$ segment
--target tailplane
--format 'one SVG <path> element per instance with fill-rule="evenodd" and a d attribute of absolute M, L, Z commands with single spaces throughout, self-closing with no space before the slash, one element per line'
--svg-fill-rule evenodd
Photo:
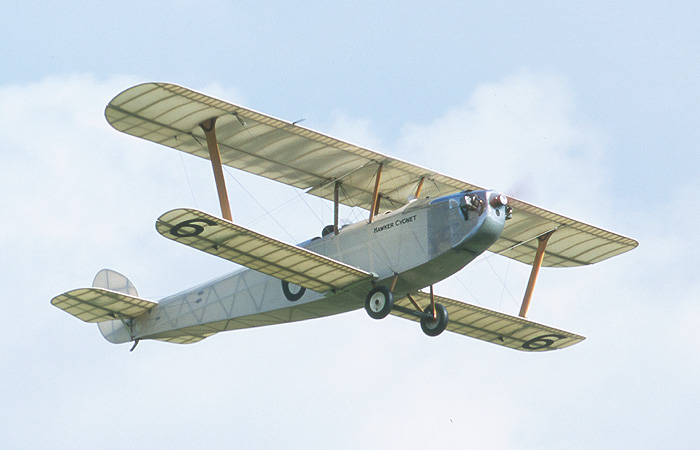
<path fill-rule="evenodd" d="M 112 270 L 103 269 L 95 277 L 92 288 L 85 288 L 75 289 L 55 297 L 50 301 L 53 305 L 82 320 L 89 323 L 97 323 L 102 334 L 109 342 L 116 343 L 128 342 L 133 340 L 131 329 L 132 320 L 146 313 L 157 305 L 157 302 L 139 298 L 136 288 L 126 277 Z"/>

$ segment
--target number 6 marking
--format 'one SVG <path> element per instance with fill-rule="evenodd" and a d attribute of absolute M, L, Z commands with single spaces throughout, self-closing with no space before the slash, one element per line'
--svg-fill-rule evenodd
<path fill-rule="evenodd" d="M 560 339 L 567 338 L 563 335 L 553 334 L 541 335 L 543 336 L 536 337 L 525 342 L 521 347 L 527 350 L 541 350 L 549 347 L 555 342 Z"/>
<path fill-rule="evenodd" d="M 204 231 L 204 226 L 197 224 L 200 223 L 210 226 L 214 226 L 217 224 L 215 222 L 207 219 L 190 219 L 173 226 L 170 230 L 170 234 L 171 234 L 177 237 L 191 237 L 196 236 L 200 234 Z"/>

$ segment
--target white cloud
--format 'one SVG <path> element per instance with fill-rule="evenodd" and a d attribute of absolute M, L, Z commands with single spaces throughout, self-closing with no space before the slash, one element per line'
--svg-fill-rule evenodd
<path fill-rule="evenodd" d="M 426 118 L 426 123 L 407 125 L 396 147 L 398 152 L 408 152 L 411 159 L 419 160 L 431 168 L 490 189 L 497 189 L 536 204 L 547 205 L 551 208 L 591 212 L 593 200 L 605 188 L 606 172 L 602 163 L 603 139 L 600 132 L 584 121 L 576 109 L 575 97 L 562 79 L 555 76 L 540 76 L 525 74 L 508 78 L 500 82 L 481 84 L 464 104 L 456 106 L 437 119 Z M 571 203 L 578 203 L 575 207 L 567 206 Z"/>
<path fill-rule="evenodd" d="M 352 118 L 340 111 L 335 111 L 332 116 L 332 123 L 328 134 L 350 143 L 378 151 L 382 152 L 383 145 L 372 129 L 372 125 L 370 120 L 365 118 Z"/>
<path fill-rule="evenodd" d="M 695 303 L 694 225 L 699 217 L 686 200 L 699 192 L 692 183 L 662 211 L 649 211 L 643 199 L 624 199 L 639 208 L 633 227 L 643 246 L 631 254 L 585 269 L 542 271 L 531 313 L 533 319 L 587 334 L 590 339 L 575 347 L 548 355 L 526 355 L 458 336 L 424 337 L 416 325 L 392 317 L 380 323 L 367 319 L 362 311 L 329 319 L 220 335 L 189 347 L 144 341 L 133 354 L 104 342 L 96 330 L 51 307 L 47 301 L 62 290 L 88 284 L 99 267 L 111 266 L 130 276 L 145 297 L 165 295 L 228 270 L 229 265 L 159 238 L 152 227 L 157 216 L 169 208 L 193 205 L 215 212 L 218 208 L 207 163 L 117 133 L 103 119 L 104 104 L 134 80 L 65 75 L 31 85 L 0 87 L 0 111 L 9 111 L 0 123 L 0 188 L 4 193 L 1 284 L 4 290 L 2 326 L 9 339 L 1 348 L 0 383 L 17 387 L 7 394 L 0 427 L 13 426 L 8 445 L 88 447 L 113 435 L 114 422 L 131 430 L 130 440 L 154 448 L 255 442 L 306 447 L 395 445 L 407 448 L 472 445 L 505 448 L 562 447 L 574 440 L 581 448 L 597 446 L 622 447 L 636 429 L 635 444 L 656 448 L 693 423 L 699 392 L 693 381 L 700 375 L 694 327 L 700 313 Z M 605 137 L 579 115 L 574 96 L 563 80 L 552 76 L 521 75 L 480 86 L 467 102 L 424 124 L 409 124 L 395 146 L 396 155 L 476 183 L 505 190 L 525 186 L 517 196 L 586 220 L 610 214 L 614 199 L 590 200 L 604 192 L 612 174 L 605 166 Z M 233 173 L 299 241 L 318 233 L 329 211 L 310 214 L 296 194 L 282 186 Z M 503 278 L 506 270 L 515 301 L 505 294 L 488 263 L 478 263 L 458 275 L 482 304 L 512 311 L 524 287 L 528 267 L 499 258 L 490 261 Z M 262 231 L 291 241 L 237 183 L 228 180 L 236 217 Z M 333 132 L 336 136 L 374 149 L 382 143 L 373 134 L 371 121 L 337 114 Z M 438 292 L 472 300 L 456 282 Z M 224 99 L 239 95 L 234 89 L 219 87 Z"/>

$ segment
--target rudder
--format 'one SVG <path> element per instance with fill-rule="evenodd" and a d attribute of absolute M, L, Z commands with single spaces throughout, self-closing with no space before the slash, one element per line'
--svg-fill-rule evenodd
<path fill-rule="evenodd" d="M 138 297 L 137 290 L 131 281 L 125 276 L 115 271 L 108 269 L 102 269 L 96 275 L 92 283 L 92 287 L 102 288 L 136 297 Z M 99 330 L 105 339 L 110 342 L 115 344 L 129 342 L 133 340 L 130 331 L 123 321 L 119 320 L 112 320 L 98 323 Z"/>

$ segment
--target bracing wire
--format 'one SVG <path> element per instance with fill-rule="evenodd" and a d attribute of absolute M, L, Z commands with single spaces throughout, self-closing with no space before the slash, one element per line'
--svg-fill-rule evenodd
<path fill-rule="evenodd" d="M 511 258 L 508 258 L 506 269 L 503 281 L 503 289 L 501 292 L 501 296 L 499 302 L 499 310 L 502 308 L 503 300 L 504 295 L 507 289 L 507 284 L 506 284 L 509 272 L 509 270 L 511 262 Z M 514 301 L 514 298 L 512 294 L 511 294 L 509 290 L 508 292 L 510 296 Z M 511 253 L 512 255 L 512 250 Z"/>
<path fill-rule="evenodd" d="M 459 277 L 455 277 L 455 278 L 459 283 L 467 292 L 474 300 L 477 303 L 482 306 L 483 306 L 479 300 L 469 289 L 462 281 Z"/>
<path fill-rule="evenodd" d="M 292 242 L 295 242 L 296 240 L 283 225 L 272 216 L 271 212 L 266 209 L 238 180 L 231 172 L 228 167 L 223 167 L 226 173 L 232 179 L 240 186 L 243 191 L 247 193 L 254 202 L 265 212 L 264 216 L 268 216 L 288 235 Z M 198 138 L 195 134 L 191 133 L 191 135 L 194 139 L 202 148 L 206 148 Z"/>
<path fill-rule="evenodd" d="M 514 299 L 513 295 L 512 294 L 508 289 L 504 279 L 502 279 L 498 272 L 493 266 L 490 261 L 489 258 L 484 258 L 484 259 L 492 270 L 495 275 L 499 280 L 502 284 L 504 290 L 508 292 L 510 296 Z"/>
<path fill-rule="evenodd" d="M 473 265 L 471 266 L 480 264 L 484 262 L 488 264 L 494 274 L 502 285 L 501 295 L 500 296 L 498 310 L 501 310 L 503 306 L 503 299 L 506 293 L 517 307 L 518 303 L 517 300 L 508 287 L 507 282 L 509 271 L 512 258 L 508 258 L 505 274 L 503 278 L 502 278 L 489 259 L 500 254 L 492 253 L 488 254 L 484 253 L 478 258 L 470 264 Z M 463 282 L 458 273 L 453 277 L 459 283 L 477 304 L 484 306 L 480 300 L 475 296 L 464 282 Z"/>
<path fill-rule="evenodd" d="M 188 172 L 184 159 L 184 152 L 180 151 L 179 154 L 185 175 L 186 180 L 195 206 L 197 209 L 199 208 L 197 203 Z M 179 136 L 175 135 L 176 143 L 176 147 L 179 151 L 179 146 L 178 137 Z"/>
<path fill-rule="evenodd" d="M 292 242 L 295 242 L 295 238 L 288 231 L 265 207 L 245 188 L 243 184 L 239 182 L 227 168 L 225 168 L 226 172 L 229 176 L 232 179 L 238 184 L 243 191 L 247 193 L 250 197 L 265 213 L 265 215 L 270 217 L 287 235 L 291 238 Z"/>
<path fill-rule="evenodd" d="M 323 219 L 320 217 L 318 215 L 314 210 L 308 203 L 304 198 L 302 193 L 295 189 L 299 199 L 303 200 L 302 201 L 316 218 L 322 226 L 325 225 Z"/>

